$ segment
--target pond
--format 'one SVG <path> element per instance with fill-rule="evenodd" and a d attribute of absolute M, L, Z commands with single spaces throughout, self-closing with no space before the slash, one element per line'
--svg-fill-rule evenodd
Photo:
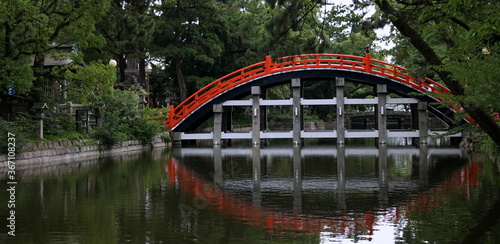
<path fill-rule="evenodd" d="M 500 243 L 500 179 L 498 167 L 479 154 L 467 154 L 454 147 L 420 146 L 375 146 L 368 144 L 339 146 L 327 144 L 299 146 L 273 144 L 266 146 L 238 145 L 227 147 L 188 147 L 128 153 L 97 159 L 59 163 L 48 166 L 19 169 L 15 195 L 15 237 L 9 236 L 9 194 L 1 194 L 0 215 L 4 223 L 0 238 L 0 243 Z M 4 169 L 2 176 L 5 190 L 9 187 Z"/>

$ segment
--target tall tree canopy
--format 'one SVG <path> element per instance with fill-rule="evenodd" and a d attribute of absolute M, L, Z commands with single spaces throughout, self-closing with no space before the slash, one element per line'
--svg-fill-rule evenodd
<path fill-rule="evenodd" d="M 152 82 L 155 96 L 162 96 L 166 93 L 175 94 L 178 102 L 218 77 L 245 66 L 263 60 L 266 54 L 275 57 L 305 53 L 322 52 L 362 55 L 367 46 L 371 49 L 372 57 L 384 59 L 384 52 L 374 43 L 379 39 L 373 30 L 389 24 L 393 27 L 392 40 L 396 45 L 389 53 L 396 63 L 441 81 L 455 94 L 449 99 L 457 102 L 496 143 L 500 145 L 500 127 L 491 115 L 491 111 L 500 111 L 500 104 L 494 91 L 498 90 L 500 38 L 499 1 L 459 0 L 419 1 L 411 0 L 355 0 L 349 5 L 343 5 L 335 1 L 313 0 L 164 0 L 77 0 L 73 1 L 53 0 L 0 0 L 0 85 L 5 91 L 14 84 L 19 93 L 29 91 L 32 86 L 40 86 L 46 78 L 66 79 L 73 87 L 73 99 L 84 98 L 89 94 L 110 91 L 114 71 L 99 60 L 118 59 L 120 82 L 125 79 L 126 59 L 139 61 L 140 83 L 145 79 L 146 61 L 154 59 L 162 64 L 155 67 Z M 50 70 L 43 69 L 45 57 L 54 53 L 54 49 L 64 44 L 77 44 L 80 51 L 73 58 L 77 64 L 86 62 L 91 65 L 81 67 L 69 66 Z M 309 87 L 311 94 L 322 85 Z"/>
<path fill-rule="evenodd" d="M 500 146 L 500 125 L 492 118 L 491 111 L 499 111 L 500 108 L 494 92 L 499 85 L 495 67 L 500 64 L 498 56 L 500 36 L 498 28 L 500 21 L 498 14 L 500 7 L 499 1 L 458 0 L 424 1 L 402 0 L 398 1 L 384 0 L 355 0 L 352 5 L 352 9 L 359 12 L 377 6 L 381 14 L 376 13 L 369 18 L 359 19 L 358 23 L 352 23 L 352 30 L 371 30 L 382 27 L 390 23 L 397 29 L 396 36 L 402 37 L 397 40 L 394 56 L 396 61 L 408 64 L 408 57 L 426 68 L 421 69 L 422 73 L 427 73 L 431 70 L 455 95 L 447 98 L 457 102 L 456 107 L 462 107 L 493 140 L 496 144 Z M 318 4 L 328 4 L 328 1 L 316 1 L 266 0 L 272 6 L 279 6 L 285 9 L 287 18 L 280 19 L 276 22 L 277 30 L 294 30 L 308 12 L 307 6 Z M 417 51 L 407 51 L 412 48 Z M 336 26 L 329 23 L 328 26 Z"/>
<path fill-rule="evenodd" d="M 119 78 L 119 82 L 124 82 L 126 79 L 125 71 L 127 67 L 127 60 L 134 60 L 139 63 L 140 73 L 138 79 L 138 83 L 144 83 L 146 60 L 152 58 L 148 54 L 150 51 L 150 44 L 155 25 L 151 7 L 154 1 L 148 0 L 111 0 L 111 7 L 105 16 L 96 25 L 97 31 L 103 36 L 106 41 L 104 46 L 95 48 L 87 51 L 87 56 L 96 58 L 107 59 L 116 59 L 118 63 Z"/>
<path fill-rule="evenodd" d="M 500 48 L 500 33 L 497 27 L 500 26 L 500 19 L 497 14 L 500 9 L 500 3 L 496 1 L 458 0 L 440 1 L 402 1 L 394 2 L 386 0 L 373 0 L 379 8 L 398 30 L 419 52 L 429 66 L 454 94 L 453 98 L 476 122 L 496 144 L 500 146 L 500 126 L 491 115 L 491 111 L 499 111 L 498 102 L 494 101 L 496 95 L 494 91 L 500 87 L 494 66 L 500 64 L 499 54 Z"/>
<path fill-rule="evenodd" d="M 184 100 L 187 96 L 188 91 L 185 70 L 189 68 L 197 69 L 193 62 L 190 67 L 186 65 L 186 61 L 191 60 L 199 63 L 214 64 L 214 58 L 220 56 L 222 52 L 222 42 L 217 34 L 219 30 L 224 28 L 221 18 L 223 11 L 222 3 L 214 0 L 178 0 L 176 1 L 163 1 L 155 6 L 156 19 L 156 31 L 153 35 L 153 39 L 152 43 L 155 47 L 156 54 L 164 58 L 167 65 L 175 68 L 176 77 L 179 85 L 180 100 Z"/>
<path fill-rule="evenodd" d="M 35 86 L 41 86 L 44 80 L 53 74 L 44 69 L 45 58 L 50 54 L 55 57 L 55 48 L 68 44 L 77 44 L 80 48 L 99 47 L 104 43 L 104 39 L 96 32 L 95 24 L 109 9 L 109 1 L 87 0 L 64 1 L 60 0 L 37 1 L 25 0 L 17 0 L 7 1 L 1 0 L 0 5 L 0 49 L 0 85 L 4 88 L 14 85 L 18 93 L 28 92 L 35 80 Z"/>

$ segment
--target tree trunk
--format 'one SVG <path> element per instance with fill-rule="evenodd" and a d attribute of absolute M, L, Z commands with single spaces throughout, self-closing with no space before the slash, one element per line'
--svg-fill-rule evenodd
<path fill-rule="evenodd" d="M 187 90 L 184 76 L 183 75 L 181 65 L 182 59 L 178 56 L 176 56 L 175 59 L 175 71 L 176 69 L 177 78 L 179 86 L 180 96 L 180 100 L 181 102 L 185 100 L 187 97 Z"/>
<path fill-rule="evenodd" d="M 4 25 L 5 32 L 4 41 L 4 47 L 3 54 L 4 52 L 4 57 L 11 58 L 12 53 L 11 42 L 11 35 L 13 30 L 12 29 L 8 23 L 7 21 Z"/>
<path fill-rule="evenodd" d="M 122 84 L 125 82 L 126 78 L 126 76 L 125 71 L 127 67 L 126 60 L 126 59 L 123 54 L 121 54 L 118 56 L 119 74 L 119 83 Z"/>
<path fill-rule="evenodd" d="M 46 89 L 44 82 L 44 68 L 45 64 L 44 63 L 45 59 L 45 55 L 36 54 L 34 58 L 33 68 L 35 77 L 34 87 Z"/>
<path fill-rule="evenodd" d="M 139 84 L 140 84 L 146 89 L 147 89 L 146 72 L 145 73 L 146 63 L 144 58 L 140 58 L 139 61 L 139 75 L 138 80 Z"/>
<path fill-rule="evenodd" d="M 399 14 L 390 4 L 387 0 L 374 0 L 374 1 L 384 13 L 388 15 L 389 18 L 394 25 L 400 32 L 403 35 L 408 38 L 412 44 L 424 57 L 428 63 L 434 66 L 444 66 L 440 58 L 433 49 L 422 37 L 416 30 L 411 27 L 404 17 Z M 461 102 L 462 106 L 465 110 L 497 145 L 500 145 L 500 125 L 496 123 L 495 119 L 485 110 L 473 104 L 465 104 Z M 460 96 L 465 94 L 465 89 L 458 81 L 453 79 L 450 72 L 438 70 L 434 68 L 434 70 L 454 95 Z"/>

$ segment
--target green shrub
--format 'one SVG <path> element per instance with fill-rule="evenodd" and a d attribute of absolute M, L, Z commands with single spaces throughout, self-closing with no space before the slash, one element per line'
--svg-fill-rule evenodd
<path fill-rule="evenodd" d="M 68 131 L 58 135 L 44 135 L 44 140 L 42 141 L 57 141 L 72 140 L 76 140 L 85 139 L 89 138 L 89 135 L 75 131 Z"/>
<path fill-rule="evenodd" d="M 93 137 L 98 140 L 99 140 L 101 144 L 107 147 L 109 147 L 115 145 L 124 140 L 126 140 L 126 136 L 125 133 L 108 129 L 101 127 L 93 131 Z"/>
<path fill-rule="evenodd" d="M 161 133 L 161 138 L 163 142 L 170 142 L 172 141 L 172 137 L 171 137 L 170 133 L 163 133 L 162 135 Z"/>
<path fill-rule="evenodd" d="M 16 153 L 22 151 L 22 147 L 27 143 L 27 138 L 25 133 L 21 131 L 19 127 L 12 123 L 6 121 L 2 119 L 0 119 L 0 141 L 1 139 L 0 148 L 0 154 L 7 154 L 9 146 L 8 142 L 12 142 L 16 144 L 12 145 L 16 148 Z M 9 132 L 15 136 L 10 138 L 15 138 L 15 140 L 13 141 L 8 141 L 9 136 L 8 135 Z"/>
<path fill-rule="evenodd" d="M 15 120 L 14 125 L 19 132 L 23 133 L 23 135 L 27 138 L 36 138 L 37 123 L 34 119 L 30 114 L 22 113 L 18 113 Z"/>
<path fill-rule="evenodd" d="M 105 146 L 111 146 L 128 139 L 138 139 L 146 142 L 150 141 L 156 135 L 164 131 L 163 121 L 166 113 L 163 109 L 153 109 L 145 107 L 139 103 L 139 99 L 136 93 L 132 91 L 121 91 L 117 90 L 112 94 L 102 97 L 102 99 L 94 103 L 102 103 L 107 106 L 102 110 L 101 125 L 92 132 L 93 137 L 101 142 Z"/>
<path fill-rule="evenodd" d="M 157 109 L 146 108 L 143 109 L 141 117 L 137 118 L 130 123 L 131 133 L 136 139 L 141 140 L 147 142 L 151 141 L 151 139 L 155 136 L 166 130 L 164 129 L 162 118 L 157 117 L 161 114 Z"/>
<path fill-rule="evenodd" d="M 117 144 L 122 141 L 127 139 L 125 131 L 126 129 L 125 125 L 122 120 L 117 113 L 112 110 L 105 110 L 101 119 L 101 126 L 95 128 L 92 132 L 92 137 L 98 140 L 105 146 L 112 146 Z"/>
<path fill-rule="evenodd" d="M 50 114 L 44 118 L 44 134 L 47 135 L 52 135 L 61 136 L 65 134 L 75 132 L 76 130 L 76 124 L 75 117 L 70 115 L 64 114 L 50 113 L 52 114 Z"/>

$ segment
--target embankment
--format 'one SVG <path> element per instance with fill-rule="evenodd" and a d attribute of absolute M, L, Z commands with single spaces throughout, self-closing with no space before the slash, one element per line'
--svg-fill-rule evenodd
<path fill-rule="evenodd" d="M 112 154 L 145 149 L 150 148 L 166 147 L 170 144 L 161 140 L 159 137 L 154 139 L 151 143 L 147 143 L 137 140 L 124 141 L 117 145 L 104 149 L 96 141 L 88 139 L 84 140 L 63 141 L 53 142 L 30 143 L 22 147 L 22 151 L 17 149 L 13 160 L 15 163 L 16 168 L 20 167 L 38 165 L 42 165 L 46 163 L 51 163 L 61 161 L 65 161 L 93 157 L 98 157 Z M 0 155 L 0 168 L 8 167 L 8 155 Z"/>

